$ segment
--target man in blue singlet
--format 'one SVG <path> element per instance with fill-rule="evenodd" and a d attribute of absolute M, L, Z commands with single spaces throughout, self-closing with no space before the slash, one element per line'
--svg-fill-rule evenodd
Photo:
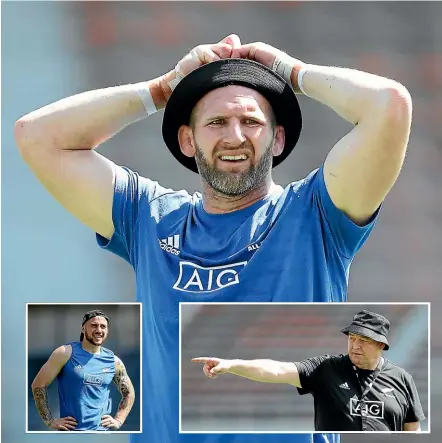
<path fill-rule="evenodd" d="M 23 158 L 48 190 L 68 210 L 98 234 L 99 245 L 129 261 L 135 271 L 137 299 L 143 303 L 143 433 L 131 436 L 131 443 L 140 443 L 146 440 L 165 443 L 188 442 L 258 443 L 265 442 L 331 442 L 339 437 L 329 435 L 179 435 L 178 422 L 178 357 L 178 330 L 179 302 L 237 302 L 346 301 L 349 266 L 374 226 L 380 205 L 398 177 L 405 155 L 411 124 L 411 99 L 405 87 L 395 81 L 356 70 L 307 64 L 263 43 L 241 44 L 238 36 L 232 34 L 218 43 L 198 46 L 183 58 L 172 71 L 150 81 L 86 92 L 62 100 L 22 117 L 15 125 L 16 141 Z M 165 107 L 162 136 L 172 155 L 187 168 L 200 174 L 202 193 L 176 192 L 113 162 L 98 154 L 94 149 L 127 126 Z M 326 105 L 354 125 L 353 129 L 333 146 L 323 165 L 305 178 L 282 187 L 272 181 L 271 168 L 284 160 L 297 143 L 301 129 L 301 114 L 295 93 L 302 93 Z M 152 146 L 149 154 L 154 162 L 155 152 Z"/>
<path fill-rule="evenodd" d="M 68 343 L 55 350 L 36 376 L 32 384 L 32 390 L 36 407 L 42 419 L 49 428 L 61 431 L 98 431 L 117 430 L 121 427 L 133 406 L 135 395 L 133 386 L 122 361 L 110 350 L 102 346 L 108 335 L 109 318 L 101 310 L 94 310 L 86 313 L 83 317 L 80 340 Z M 60 418 L 53 417 L 48 404 L 47 388 L 56 377 L 58 382 Z M 113 381 L 123 396 L 114 418 L 110 415 L 111 409 L 110 386 Z"/>

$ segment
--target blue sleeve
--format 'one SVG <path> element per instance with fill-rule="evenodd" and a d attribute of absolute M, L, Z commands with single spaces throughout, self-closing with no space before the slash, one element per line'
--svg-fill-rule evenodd
<path fill-rule="evenodd" d="M 127 261 L 134 266 L 135 259 L 134 257 L 135 227 L 137 223 L 140 210 L 143 206 L 148 205 L 157 194 L 161 194 L 164 189 L 157 182 L 141 177 L 136 173 L 125 167 L 115 166 L 115 177 L 112 215 L 114 227 L 114 233 L 110 240 L 96 233 L 97 241 L 100 247 L 114 253 Z"/>
<path fill-rule="evenodd" d="M 344 214 L 341 210 L 336 207 L 331 199 L 325 184 L 323 166 L 317 171 L 315 192 L 321 216 L 326 223 L 331 233 L 337 249 L 340 254 L 348 259 L 352 259 L 356 253 L 363 245 L 374 227 L 380 211 L 381 207 L 377 210 L 370 221 L 365 226 L 360 226 L 356 224 Z"/>

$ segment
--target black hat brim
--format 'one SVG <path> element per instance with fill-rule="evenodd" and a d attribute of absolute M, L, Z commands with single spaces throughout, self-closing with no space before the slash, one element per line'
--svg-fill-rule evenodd
<path fill-rule="evenodd" d="M 285 145 L 281 155 L 273 157 L 273 168 L 284 161 L 294 148 L 298 141 L 302 127 L 302 119 L 300 107 L 295 93 L 290 85 L 280 76 L 265 66 L 254 61 L 243 59 L 223 59 L 203 65 L 186 76 L 177 85 L 169 99 L 165 109 L 162 126 L 163 139 L 173 156 L 184 166 L 194 172 L 199 173 L 194 157 L 187 157 L 181 152 L 178 137 L 178 130 L 183 125 L 189 125 L 192 110 L 201 98 L 214 89 L 231 85 L 239 85 L 251 88 L 262 94 L 269 102 L 274 112 L 277 124 L 283 126 L 285 131 Z"/>
<path fill-rule="evenodd" d="M 375 332 L 368 328 L 352 324 L 341 330 L 344 334 L 348 335 L 351 333 L 367 337 L 376 341 L 385 344 L 384 349 L 386 352 L 389 348 L 389 344 L 386 337 Z"/>

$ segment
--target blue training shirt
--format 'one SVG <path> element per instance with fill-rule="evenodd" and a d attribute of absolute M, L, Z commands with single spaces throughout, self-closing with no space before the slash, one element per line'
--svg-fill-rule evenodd
<path fill-rule="evenodd" d="M 98 245 L 126 259 L 135 269 L 137 301 L 143 302 L 143 434 L 131 434 L 131 443 L 142 443 L 147 438 L 151 441 L 166 443 L 184 442 L 201 443 L 311 443 L 331 443 L 339 440 L 339 436 L 330 434 L 254 435 L 179 435 L 178 399 L 178 370 L 165 372 L 164 368 L 178 368 L 179 322 L 179 302 L 341 302 L 346 300 L 349 267 L 355 254 L 366 240 L 374 225 L 376 218 L 364 227 L 357 226 L 333 205 L 326 189 L 322 168 L 314 171 L 304 179 L 290 184 L 284 188 L 277 186 L 270 196 L 244 209 L 226 214 L 209 214 L 204 210 L 200 194 L 166 189 L 154 181 L 142 177 L 128 169 L 117 166 L 113 206 L 113 220 L 115 231 L 110 241 L 97 234 Z"/>
<path fill-rule="evenodd" d="M 60 417 L 72 416 L 78 421 L 75 431 L 98 430 L 105 431 L 110 429 L 101 426 L 101 419 L 103 415 L 111 413 L 110 385 L 115 374 L 115 357 L 113 352 L 102 346 L 99 354 L 94 354 L 82 349 L 81 341 L 67 343 L 72 346 L 72 354 L 70 358 L 57 376 L 60 408 Z"/>

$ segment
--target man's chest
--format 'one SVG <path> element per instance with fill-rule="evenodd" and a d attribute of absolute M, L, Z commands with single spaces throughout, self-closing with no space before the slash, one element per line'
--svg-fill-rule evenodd
<path fill-rule="evenodd" d="M 398 381 L 384 374 L 358 379 L 352 371 L 340 371 L 335 373 L 322 392 L 323 400 L 327 398 L 327 402 L 345 413 L 352 420 L 361 420 L 364 427 L 368 422 L 372 422 L 374 428 L 378 427 L 379 429 L 386 425 L 391 426 L 395 426 L 403 420 L 407 409 L 407 400 L 406 393 Z M 377 426 L 375 421 L 379 421 Z"/>
<path fill-rule="evenodd" d="M 71 359 L 65 367 L 64 369 L 64 373 L 66 380 L 66 386 L 83 386 L 86 390 L 88 387 L 93 389 L 100 388 L 107 388 L 111 383 L 115 374 L 115 367 L 113 363 L 109 362 L 89 362 L 78 359 Z"/>
<path fill-rule="evenodd" d="M 219 301 L 228 300 L 233 290 L 241 301 L 314 301 L 310 294 L 329 292 L 331 275 L 340 284 L 345 284 L 345 273 L 337 258 L 333 261 L 332 254 L 328 253 L 326 243 L 319 230 L 312 226 L 302 230 L 303 223 L 298 220 L 290 225 L 286 223 L 274 223 L 259 228 L 248 225 L 237 230 L 228 230 L 228 235 L 218 232 L 218 236 L 212 236 L 195 227 L 191 229 L 185 224 L 170 226 L 163 223 L 158 224 L 155 237 L 149 236 L 138 242 L 135 249 L 136 261 L 137 284 L 147 279 L 151 290 L 160 287 L 171 291 L 176 296 L 185 301 L 211 301 L 215 294 Z M 290 293 L 291 298 L 283 296 Z M 237 294 L 240 287 L 241 294 Z"/>

